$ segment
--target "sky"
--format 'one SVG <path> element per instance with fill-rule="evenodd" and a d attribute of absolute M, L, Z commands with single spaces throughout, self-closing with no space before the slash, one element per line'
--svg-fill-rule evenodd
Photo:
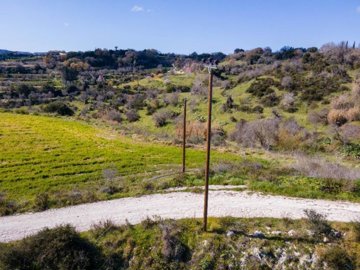
<path fill-rule="evenodd" d="M 236 48 L 250 49 L 257 47 L 270 47 L 275 51 L 284 46 L 303 47 L 320 46 L 329 42 L 347 41 L 360 43 L 360 0 L 225 0 L 95 0 L 0 0 L 0 48 L 4 49 L 35 52 L 43 52 L 51 50 L 80 51 L 102 48 L 112 49 L 116 46 L 120 49 L 156 49 L 165 53 L 170 52 L 186 54 L 194 52 L 218 52 L 231 53 Z"/>

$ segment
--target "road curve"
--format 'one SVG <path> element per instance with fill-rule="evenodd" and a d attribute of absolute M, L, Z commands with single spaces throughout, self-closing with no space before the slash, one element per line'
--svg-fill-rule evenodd
<path fill-rule="evenodd" d="M 8 242 L 21 239 L 33 234 L 46 227 L 51 228 L 63 224 L 72 224 L 77 230 L 82 231 L 88 230 L 92 225 L 105 220 L 111 220 L 115 223 L 122 224 L 127 220 L 135 225 L 148 217 L 159 216 L 163 218 L 179 219 L 184 218 L 198 218 L 202 216 L 203 198 L 202 194 L 187 192 L 170 192 L 172 193 L 148 195 L 139 197 L 127 198 L 85 204 L 35 213 L 30 213 L 4 217 L 0 217 L 0 242 Z M 303 209 L 312 209 L 327 216 L 328 220 L 347 222 L 360 219 L 360 203 L 292 198 L 278 196 L 262 195 L 258 193 L 252 193 L 245 191 L 240 192 L 225 190 L 215 190 L 209 192 L 209 216 L 259 217 L 290 218 L 296 219 L 304 216 Z"/>

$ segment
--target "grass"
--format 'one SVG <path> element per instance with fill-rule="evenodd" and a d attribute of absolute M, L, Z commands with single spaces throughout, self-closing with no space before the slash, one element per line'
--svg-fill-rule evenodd
<path fill-rule="evenodd" d="M 147 142 L 141 142 L 120 135 L 114 130 L 104 127 L 99 127 L 70 119 L 41 116 L 1 113 L 0 140 L 0 215 L 30 210 L 44 210 L 49 208 L 151 193 L 178 186 L 202 186 L 204 177 L 198 169 L 204 167 L 205 153 L 201 150 L 187 149 L 187 165 L 189 172 L 184 178 L 179 175 L 181 160 L 181 147 Z M 247 185 L 250 190 L 297 197 L 350 200 L 351 201 L 360 201 L 359 190 L 349 191 L 339 189 L 334 192 L 328 192 L 327 180 L 302 176 L 286 167 L 290 162 L 288 158 L 253 152 L 242 155 L 213 151 L 212 164 L 226 168 L 213 171 L 210 180 L 211 184 Z M 104 172 L 111 170 L 110 176 L 106 176 Z"/>
<path fill-rule="evenodd" d="M 1 245 L 0 254 L 0 265 L 5 269 L 20 269 L 25 264 L 32 265 L 34 269 L 42 269 L 52 264 L 54 268 L 71 269 L 123 269 L 225 269 L 230 265 L 235 269 L 275 269 L 280 265 L 285 269 L 325 269 L 325 263 L 333 269 L 345 269 L 344 265 L 352 267 L 347 269 L 358 269 L 360 265 L 360 243 L 356 237 L 356 229 L 352 223 L 330 223 L 330 227 L 341 233 L 342 237 L 329 240 L 325 242 L 309 233 L 312 224 L 306 220 L 300 220 L 261 218 L 252 219 L 225 217 L 223 218 L 209 218 L 208 225 L 208 232 L 202 232 L 202 222 L 197 219 L 170 220 L 154 219 L 148 219 L 137 225 L 126 224 L 118 227 L 109 220 L 93 226 L 92 230 L 79 234 L 70 227 L 61 227 L 50 230 L 45 230 L 33 236 L 21 241 Z M 256 231 L 261 232 L 263 237 L 253 236 Z M 79 258 L 76 254 L 83 254 Z"/>
<path fill-rule="evenodd" d="M 116 178 L 123 177 L 129 178 L 126 184 L 126 192 L 120 192 L 117 196 L 132 195 L 140 192 L 138 189 L 144 179 L 157 172 L 164 173 L 180 170 L 181 156 L 181 148 L 173 146 L 167 146 L 151 143 L 143 143 L 121 136 L 114 131 L 104 128 L 95 127 L 84 123 L 68 119 L 29 115 L 21 115 L 6 113 L 1 113 L 0 140 L 0 191 L 6 194 L 7 198 L 24 204 L 28 201 L 33 201 L 37 194 L 46 193 L 55 194 L 68 191 L 95 191 L 106 184 L 102 172 L 110 167 L 116 171 Z M 189 149 L 187 153 L 188 168 L 195 168 L 203 165 L 205 158 L 204 151 Z M 214 152 L 212 156 L 214 162 L 225 160 L 240 161 L 242 157 L 232 154 Z"/>

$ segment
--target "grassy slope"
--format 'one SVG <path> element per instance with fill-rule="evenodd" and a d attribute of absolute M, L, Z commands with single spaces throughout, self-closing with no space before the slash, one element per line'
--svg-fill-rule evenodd
<path fill-rule="evenodd" d="M 8 198 L 18 200 L 31 199 L 37 194 L 45 191 L 53 193 L 60 191 L 73 190 L 96 187 L 103 181 L 102 173 L 105 168 L 116 168 L 120 176 L 131 176 L 142 173 L 162 170 L 179 169 L 181 160 L 181 151 L 178 147 L 136 142 L 128 138 L 123 137 L 112 131 L 95 127 L 76 121 L 61 118 L 1 113 L 0 138 L 0 190 L 6 193 Z M 188 149 L 187 154 L 188 167 L 197 167 L 202 166 L 205 156 L 203 151 Z M 237 156 L 232 154 L 213 153 L 213 161 L 230 159 L 234 161 L 241 159 Z"/>
<path fill-rule="evenodd" d="M 18 205 L 16 212 L 30 209 L 41 210 L 47 208 L 136 195 L 158 191 L 173 186 L 190 186 L 203 185 L 203 175 L 192 173 L 183 178 L 176 175 L 180 169 L 181 151 L 179 147 L 134 141 L 106 128 L 101 128 L 65 118 L 1 113 L 0 138 L 0 192 L 5 194 L 7 200 L 14 200 Z M 301 197 L 351 200 L 359 202 L 360 194 L 347 192 L 331 193 L 324 191 L 324 180 L 311 178 L 298 175 L 286 168 L 291 160 L 287 156 L 255 151 L 246 151 L 243 156 L 213 151 L 212 158 L 213 163 L 231 162 L 240 166 L 223 172 L 219 170 L 210 179 L 210 184 L 248 184 L 249 189 L 276 194 Z M 188 149 L 187 154 L 188 168 L 203 168 L 205 154 L 201 150 Z M 109 168 L 117 171 L 116 177 L 109 180 L 103 177 L 104 170 Z M 38 194 L 48 193 L 51 198 L 41 197 L 37 199 Z M 174 173 L 176 174 L 158 179 L 152 177 Z"/>

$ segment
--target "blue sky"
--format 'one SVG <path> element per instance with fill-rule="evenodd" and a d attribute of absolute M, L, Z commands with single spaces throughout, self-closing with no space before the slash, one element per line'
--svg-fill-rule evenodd
<path fill-rule="evenodd" d="M 275 50 L 285 45 L 300 47 L 318 46 L 331 41 L 337 42 L 345 40 L 360 42 L 360 0 L 305 0 L 301 1 L 281 0 L 188 0 L 175 1 L 167 0 L 25 0 L 0 0 L 0 48 L 27 51 L 46 51 L 55 49 L 68 50 L 92 50 L 96 48 L 129 48 L 140 49 L 153 48 L 165 52 L 185 53 L 222 51 L 229 54 L 236 48 L 246 49 L 269 46 Z"/>

